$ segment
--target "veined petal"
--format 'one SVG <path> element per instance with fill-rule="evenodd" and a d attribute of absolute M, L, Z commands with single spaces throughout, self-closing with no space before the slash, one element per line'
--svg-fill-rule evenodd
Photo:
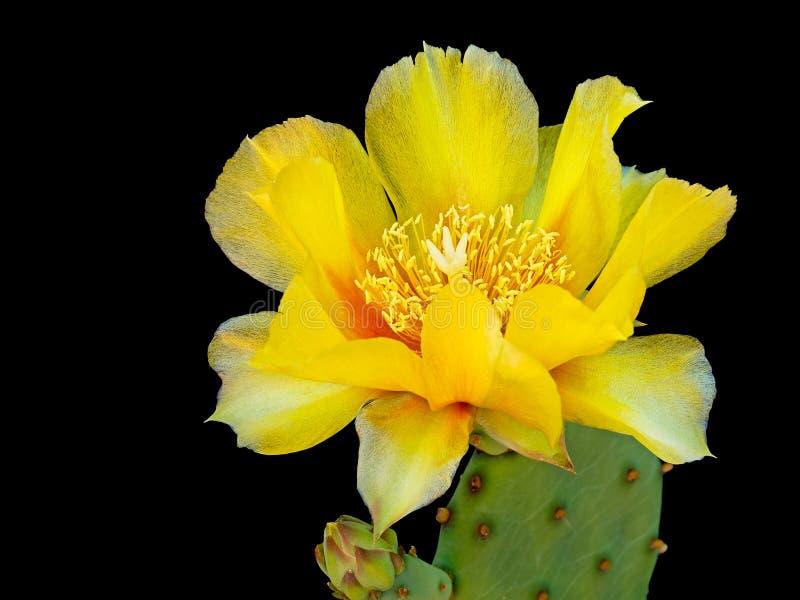
<path fill-rule="evenodd" d="M 615 324 L 607 319 L 603 319 L 564 289 L 555 285 L 539 285 L 519 296 L 515 301 L 510 319 L 507 325 L 505 339 L 535 358 L 548 370 L 575 357 L 604 351 L 614 343 L 625 338 Z"/>
<path fill-rule="evenodd" d="M 450 206 L 469 204 L 474 212 L 492 213 L 501 204 L 514 204 L 517 214 L 532 184 L 537 162 L 538 106 L 515 66 L 498 55 L 473 46 L 467 49 L 462 62 L 460 52 L 449 47 L 446 51 L 426 45 L 413 62 L 409 56 L 382 71 L 371 92 L 366 111 L 366 141 L 369 153 L 402 221 L 421 213 L 429 226 Z"/>
<path fill-rule="evenodd" d="M 622 275 L 633 266 L 639 265 L 648 288 L 696 262 L 725 235 L 727 223 L 735 211 L 736 199 L 726 187 L 711 191 L 698 184 L 693 185 L 681 180 L 665 178 L 654 186 L 621 238 L 610 260 L 586 297 L 586 303 L 591 306 L 599 304 Z"/>
<path fill-rule="evenodd" d="M 427 392 L 425 396 L 434 411 L 453 403 L 462 402 L 478 405 L 485 397 L 490 387 L 493 367 L 502 346 L 501 320 L 491 303 L 482 292 L 462 278 L 439 290 L 428 306 L 424 317 L 421 337 L 422 367 Z"/>
<path fill-rule="evenodd" d="M 365 153 L 354 133 L 341 126 L 306 117 L 265 129 L 253 139 L 247 138 L 226 165 L 206 203 L 206 217 L 214 238 L 233 263 L 260 281 L 278 290 L 283 290 L 291 278 L 303 268 L 306 252 L 269 211 L 269 197 L 279 172 L 292 161 L 303 158 L 320 157 L 333 165 L 341 190 L 349 236 L 358 256 L 362 256 L 380 239 L 383 229 L 394 221 L 391 208 L 379 183 L 373 174 Z"/>
<path fill-rule="evenodd" d="M 273 220 L 251 196 L 252 192 L 270 185 L 277 174 L 266 167 L 263 159 L 253 140 L 245 138 L 236 153 L 227 163 L 206 203 L 206 219 L 210 227 L 212 235 L 223 251 L 235 265 L 263 283 L 278 290 L 283 290 L 291 279 L 301 268 L 305 259 L 304 253 L 287 235 L 281 226 Z"/>
<path fill-rule="evenodd" d="M 536 222 L 540 213 L 546 190 L 559 137 L 562 129 L 562 124 L 540 127 L 538 133 L 538 163 L 534 180 L 523 207 L 522 220 L 531 220 Z"/>
<path fill-rule="evenodd" d="M 625 117 L 644 104 L 633 88 L 624 86 L 618 79 L 609 76 L 581 83 L 577 88 L 560 133 L 537 226 L 561 233 L 560 247 L 576 271 L 576 276 L 564 286 L 575 294 L 581 293 L 595 277 L 607 259 L 616 235 L 621 213 L 621 166 L 613 148 L 612 137 Z"/>
<path fill-rule="evenodd" d="M 395 397 L 377 400 L 365 406 L 356 418 L 356 426 L 360 441 L 358 468 L 358 489 L 369 509 L 374 523 L 374 531 L 376 538 L 389 526 L 414 510 L 429 503 L 447 490 L 460 460 L 468 448 L 468 440 L 473 422 L 473 409 L 463 404 L 455 404 L 433 412 L 424 400 L 411 394 L 406 394 Z"/>
<path fill-rule="evenodd" d="M 694 338 L 677 335 L 655 335 L 634 338 L 621 342 L 604 354 L 576 359 L 559 367 L 553 371 L 561 395 L 565 419 L 586 425 L 632 435 L 661 459 L 674 465 L 710 455 L 706 444 L 705 431 L 709 412 L 716 392 L 713 375 L 700 343 Z"/>
<path fill-rule="evenodd" d="M 488 409 L 479 409 L 476 414 L 476 425 L 481 428 L 483 432 L 498 442 L 522 455 L 561 467 L 571 471 L 574 470 L 574 466 L 568 454 L 564 441 L 563 432 L 559 441 L 555 446 L 551 446 L 543 433 L 539 430 L 528 427 L 501 412 Z"/>
<path fill-rule="evenodd" d="M 219 326 L 209 346 L 208 351 L 209 365 L 223 378 L 227 374 L 245 367 L 252 356 L 267 343 L 269 335 L 269 327 L 277 313 L 270 311 L 264 311 L 256 313 L 244 315 L 228 319 Z"/>
<path fill-rule="evenodd" d="M 484 398 L 472 404 L 479 407 L 501 412 L 527 427 L 541 431 L 545 440 L 554 448 L 563 432 L 563 423 L 560 398 L 555 382 L 545 367 L 533 357 L 519 350 L 512 344 L 504 340 L 501 352 L 495 364 L 490 389 Z"/>
<path fill-rule="evenodd" d="M 376 394 L 370 390 L 294 378 L 283 374 L 248 367 L 226 376 L 219 394 L 217 408 L 209 420 L 226 423 L 236 432 L 239 446 L 246 447 L 263 454 L 283 454 L 307 449 L 325 440 L 336 433 L 353 420 L 362 405 Z"/>
<path fill-rule="evenodd" d="M 232 427 L 237 434 L 239 446 L 245 446 L 264 454 L 282 454 L 301 450 L 314 446 L 337 432 L 354 419 L 361 405 L 376 395 L 369 390 L 304 380 L 252 367 L 249 363 L 251 356 L 267 343 L 270 320 L 274 319 L 276 313 L 263 312 L 230 319 L 221 325 L 209 347 L 209 362 L 223 380 L 216 410 L 209 420 L 223 422 Z"/>

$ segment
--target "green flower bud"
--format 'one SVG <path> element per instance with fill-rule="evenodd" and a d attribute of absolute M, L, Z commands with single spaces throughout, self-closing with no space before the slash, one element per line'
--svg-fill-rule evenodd
<path fill-rule="evenodd" d="M 326 525 L 323 542 L 315 547 L 315 554 L 319 567 L 330 579 L 329 587 L 334 591 L 334 597 L 346 600 L 370 600 L 377 597 L 380 592 L 390 589 L 397 575 L 404 569 L 405 564 L 398 551 L 397 537 L 393 530 L 387 529 L 381 537 L 374 539 L 372 526 L 364 521 L 346 515 Z"/>

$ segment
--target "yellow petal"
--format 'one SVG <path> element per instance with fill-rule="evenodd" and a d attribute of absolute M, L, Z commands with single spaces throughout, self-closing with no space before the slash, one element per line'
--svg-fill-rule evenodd
<path fill-rule="evenodd" d="M 576 271 L 576 275 L 565 287 L 576 294 L 581 293 L 595 277 L 607 259 L 616 235 L 621 213 L 621 167 L 613 148 L 612 137 L 625 117 L 644 104 L 633 88 L 627 87 L 614 77 L 605 77 L 585 82 L 578 86 L 561 130 L 539 219 L 538 226 L 561 233 L 560 247 Z"/>
<path fill-rule="evenodd" d="M 632 338 L 615 346 L 605 354 L 575 359 L 553 371 L 561 395 L 565 419 L 586 425 L 632 435 L 661 459 L 674 465 L 710 455 L 706 443 L 705 432 L 708 416 L 715 393 L 714 379 L 700 343 L 694 338 L 676 335 L 655 335 Z"/>
<path fill-rule="evenodd" d="M 428 306 L 424 317 L 421 337 L 422 367 L 427 392 L 426 397 L 432 409 L 437 410 L 452 403 L 465 402 L 479 406 L 489 389 L 493 367 L 502 345 L 501 319 L 485 295 L 462 278 L 440 290 Z"/>
<path fill-rule="evenodd" d="M 540 285 L 520 295 L 515 301 L 506 331 L 506 339 L 535 358 L 548 370 L 575 357 L 602 352 L 624 337 L 614 323 L 597 315 L 564 289 L 555 285 Z"/>
<path fill-rule="evenodd" d="M 641 205 L 645 200 L 655 184 L 666 177 L 666 171 L 662 169 L 656 171 L 645 173 L 639 171 L 634 167 L 622 167 L 622 180 L 621 207 L 620 220 L 614 244 L 615 247 Z"/>
<path fill-rule="evenodd" d="M 358 489 L 369 509 L 374 523 L 376 537 L 391 525 L 414 510 L 429 503 L 447 490 L 461 458 L 468 448 L 468 439 L 473 423 L 473 410 L 462 404 L 453 405 L 432 413 L 425 400 L 410 394 L 377 400 L 365 406 L 356 418 L 356 426 L 360 441 L 358 468 Z"/>
<path fill-rule="evenodd" d="M 321 267 L 329 281 L 337 288 L 345 290 L 352 288 L 354 279 L 358 277 L 354 260 L 355 254 L 349 240 L 345 219 L 342 195 L 336 174 L 331 164 L 320 158 L 296 159 L 290 163 L 279 173 L 268 200 L 276 217 L 302 246 L 312 261 Z"/>
<path fill-rule="evenodd" d="M 522 219 L 536 222 L 540 213 L 559 137 L 562 129 L 562 124 L 540 127 L 538 133 L 538 163 L 534 180 L 523 207 Z"/>
<path fill-rule="evenodd" d="M 206 219 L 210 226 L 212 235 L 229 259 L 238 267 L 263 283 L 282 291 L 295 273 L 299 271 L 305 259 L 304 253 L 287 236 L 281 227 L 253 200 L 250 193 L 271 183 L 268 170 L 258 149 L 250 138 L 246 138 L 232 158 L 227 163 L 206 203 Z"/>
<path fill-rule="evenodd" d="M 648 288 L 696 262 L 715 244 L 724 237 L 727 223 L 735 211 L 736 199 L 726 187 L 711 191 L 698 184 L 691 185 L 684 181 L 668 178 L 657 183 L 634 217 L 619 242 L 613 255 L 587 296 L 586 301 L 590 306 L 598 304 L 626 271 L 633 266 L 639 265 Z"/>
<path fill-rule="evenodd" d="M 373 338 L 347 341 L 317 355 L 304 365 L 298 365 L 293 373 L 313 379 L 391 391 L 409 391 L 419 394 L 425 394 L 425 386 L 421 371 L 422 361 L 419 356 L 399 340 L 377 337 Z"/>
<path fill-rule="evenodd" d="M 487 409 L 479 409 L 476 414 L 476 425 L 481 428 L 483 432 L 498 442 L 522 455 L 573 471 L 573 464 L 566 450 L 563 433 L 558 443 L 553 448 L 541 431 L 526 426 L 500 412 Z"/>
<path fill-rule="evenodd" d="M 218 397 L 218 404 L 216 410 L 209 420 L 223 422 L 232 427 L 237 434 L 239 447 L 246 447 L 263 454 L 283 454 L 307 449 L 323 441 L 337 432 L 353 420 L 362 404 L 376 395 L 371 390 L 298 379 L 285 375 L 249 367 L 226 375 Z"/>
<path fill-rule="evenodd" d="M 498 55 L 473 46 L 467 49 L 462 62 L 460 52 L 451 48 L 446 51 L 426 45 L 413 62 L 409 56 L 382 71 L 371 92 L 366 111 L 366 140 L 369 153 L 396 208 L 400 221 L 421 213 L 430 227 L 442 212 L 454 204 L 470 204 L 473 212 L 492 213 L 501 204 L 513 204 L 518 212 L 533 182 L 537 159 L 538 106 L 515 66 Z"/>
<path fill-rule="evenodd" d="M 395 220 L 382 188 L 372 173 L 366 154 L 354 134 L 342 126 L 305 117 L 266 129 L 252 139 L 246 138 L 226 165 L 206 203 L 206 217 L 214 238 L 233 263 L 257 279 L 276 289 L 283 290 L 293 275 L 300 271 L 305 260 L 304 251 L 264 208 L 264 198 L 268 198 L 279 172 L 290 162 L 299 158 L 322 157 L 334 166 L 344 201 L 344 211 L 352 241 L 359 255 L 364 255 L 379 239 L 384 228 Z"/>
<path fill-rule="evenodd" d="M 319 157 L 296 159 L 282 169 L 268 195 L 255 197 L 284 229 L 309 258 L 302 272 L 303 278 L 314 298 L 346 337 L 366 337 L 391 334 L 378 311 L 367 309 L 363 292 L 354 285 L 354 281 L 364 275 L 365 257 L 352 242 L 351 229 L 344 211 L 343 198 L 336 173 L 329 162 Z"/>
<path fill-rule="evenodd" d="M 352 388 L 339 385 L 302 380 L 252 367 L 248 361 L 268 340 L 268 327 L 275 314 L 264 312 L 230 319 L 220 326 L 209 348 L 209 361 L 223 379 L 216 410 L 209 420 L 223 422 L 231 426 L 237 434 L 239 446 L 245 446 L 263 454 L 282 454 L 306 449 L 330 437 L 353 419 L 364 402 L 376 395 L 369 390 Z"/>
<path fill-rule="evenodd" d="M 208 349 L 209 365 L 223 378 L 226 374 L 245 367 L 252 356 L 267 343 L 270 324 L 277 313 L 269 311 L 257 312 L 228 319 L 219 326 Z"/>
<path fill-rule="evenodd" d="M 626 338 L 633 334 L 635 320 L 644 299 L 646 288 L 644 279 L 638 266 L 633 266 L 621 277 L 595 310 L 595 315 L 602 321 L 613 323 L 617 330 Z"/>
<path fill-rule="evenodd" d="M 473 404 L 479 407 L 501 412 L 527 427 L 541 431 L 545 440 L 554 448 L 563 432 L 563 423 L 560 398 L 555 382 L 543 365 L 533 357 L 521 351 L 505 340 L 501 352 L 495 364 L 490 389 L 484 398 Z"/>
<path fill-rule="evenodd" d="M 299 368 L 315 356 L 340 344 L 346 340 L 341 329 L 332 322 L 328 312 L 315 296 L 309 287 L 304 276 L 297 276 L 292 281 L 283 296 L 277 314 L 270 324 L 268 342 L 251 357 L 250 364 L 258 368 L 287 371 Z"/>
<path fill-rule="evenodd" d="M 344 335 L 344 327 L 348 326 L 347 322 L 338 323 L 313 293 L 306 280 L 307 272 L 291 281 L 269 328 L 269 340 L 255 351 L 249 361 L 250 365 L 257 368 L 278 371 L 297 378 L 391 391 L 411 391 L 421 394 L 425 392 L 421 371 L 421 358 L 399 340 L 381 337 L 348 340 Z"/>

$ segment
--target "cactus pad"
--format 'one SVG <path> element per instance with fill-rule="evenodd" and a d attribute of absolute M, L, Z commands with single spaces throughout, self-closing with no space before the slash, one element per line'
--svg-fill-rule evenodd
<path fill-rule="evenodd" d="M 662 475 L 660 461 L 631 437 L 569 424 L 566 434 L 567 446 L 575 466 L 576 474 L 511 453 L 496 456 L 474 453 L 446 511 L 440 511 L 442 530 L 434 564 L 453 576 L 454 600 L 583 600 L 587 599 L 644 600 L 658 553 L 657 537 L 661 503 Z"/>
<path fill-rule="evenodd" d="M 450 600 L 452 591 L 452 584 L 446 573 L 435 567 L 410 554 L 406 554 L 402 557 L 405 562 L 405 568 L 396 578 L 394 583 L 390 589 L 384 592 L 379 596 L 380 600 L 396 600 L 400 599 L 417 600 Z"/>

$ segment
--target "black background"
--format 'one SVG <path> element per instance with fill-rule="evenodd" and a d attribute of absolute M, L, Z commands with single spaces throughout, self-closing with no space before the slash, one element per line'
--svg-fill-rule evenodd
<path fill-rule="evenodd" d="M 743 473 L 766 451 L 762 439 L 772 417 L 763 408 L 770 398 L 752 392 L 763 350 L 754 334 L 769 320 L 757 287 L 768 262 L 769 240 L 763 237 L 766 201 L 756 166 L 760 119 L 768 115 L 759 103 L 764 76 L 748 46 L 731 41 L 730 31 L 677 19 L 666 33 L 620 26 L 586 35 L 559 21 L 509 29 L 506 21 L 478 26 L 412 27 L 391 34 L 378 19 L 346 31 L 333 27 L 312 33 L 293 20 L 275 20 L 243 14 L 235 22 L 195 29 L 175 25 L 181 34 L 159 52 L 150 72 L 138 74 L 150 84 L 143 100 L 162 117 L 153 138 L 162 192 L 153 197 L 170 217 L 170 254 L 161 262 L 175 296 L 161 305 L 174 327 L 161 349 L 172 363 L 157 374 L 168 382 L 150 417 L 164 427 L 164 439 L 144 440 L 158 458 L 140 493 L 151 525 L 151 550 L 140 558 L 146 570 L 162 573 L 160 588 L 234 596 L 284 597 L 277 591 L 289 585 L 292 598 L 326 598 L 324 580 L 311 554 L 325 523 L 343 513 L 369 517 L 355 489 L 357 439 L 352 425 L 320 446 L 295 455 L 268 457 L 237 448 L 234 434 L 224 425 L 203 422 L 213 411 L 219 380 L 206 363 L 206 348 L 218 323 L 254 309 L 276 308 L 278 296 L 230 264 L 213 241 L 203 217 L 204 202 L 222 167 L 244 137 L 287 118 L 308 114 L 352 128 L 363 141 L 364 106 L 379 69 L 421 49 L 422 42 L 463 49 L 472 42 L 514 61 L 536 97 L 543 125 L 561 123 L 576 85 L 587 78 L 613 73 L 653 102 L 628 118 L 614 139 L 622 163 L 648 170 L 665 167 L 669 175 L 713 187 L 728 184 L 741 201 L 726 238 L 697 265 L 649 290 L 639 319 L 647 323 L 646 333 L 672 332 L 696 336 L 704 343 L 719 388 L 708 428 L 710 450 L 719 457 L 675 468 L 665 479 L 661 534 L 671 549 L 658 561 L 649 598 L 716 598 L 724 591 L 748 596 L 754 589 L 750 549 L 768 510 L 755 486 L 743 482 Z M 429 561 L 435 552 L 437 528 L 432 515 L 443 499 L 405 519 L 396 526 L 402 545 L 416 545 L 421 557 Z M 565 28 L 562 36 L 550 31 L 545 42 L 539 30 Z M 171 27 L 158 34 L 170 41 Z"/>

